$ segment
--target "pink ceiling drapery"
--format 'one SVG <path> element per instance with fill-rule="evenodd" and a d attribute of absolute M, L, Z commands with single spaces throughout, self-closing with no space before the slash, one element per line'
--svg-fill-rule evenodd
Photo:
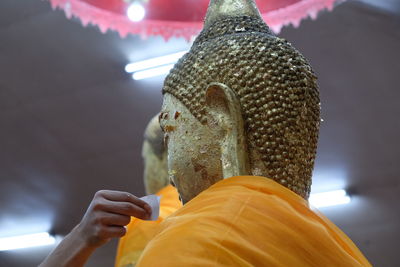
<path fill-rule="evenodd" d="M 146 12 L 146 17 L 141 22 L 133 22 L 128 19 L 126 12 L 129 4 L 123 0 L 49 0 L 53 8 L 62 8 L 68 18 L 74 16 L 79 18 L 84 26 L 90 23 L 98 26 L 103 33 L 109 30 L 116 30 L 122 38 L 129 34 L 138 34 L 145 38 L 149 36 L 159 35 L 165 38 L 166 40 L 172 37 L 182 37 L 188 40 L 193 36 L 198 34 L 202 28 L 203 22 L 206 12 L 209 0 L 149 0 L 144 5 Z M 274 32 L 278 33 L 283 26 L 291 24 L 296 27 L 299 25 L 301 20 L 309 16 L 314 19 L 319 11 L 326 9 L 331 10 L 337 0 L 255 0 L 264 19 Z"/>

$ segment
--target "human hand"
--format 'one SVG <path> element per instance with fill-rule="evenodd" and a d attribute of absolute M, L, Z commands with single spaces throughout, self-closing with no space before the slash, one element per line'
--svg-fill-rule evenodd
<path fill-rule="evenodd" d="M 151 207 L 145 202 L 129 193 L 125 192 L 105 190 L 101 190 L 96 193 L 85 214 L 81 221 L 74 230 L 79 237 L 83 239 L 84 243 L 89 247 L 95 248 L 101 246 L 110 240 L 111 238 L 124 236 L 126 232 L 125 226 L 129 224 L 131 216 L 144 220 L 149 218 L 151 214 Z"/>

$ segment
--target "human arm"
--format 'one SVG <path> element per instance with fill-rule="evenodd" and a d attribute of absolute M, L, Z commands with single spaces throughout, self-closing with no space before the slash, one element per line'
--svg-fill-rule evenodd
<path fill-rule="evenodd" d="M 101 190 L 96 193 L 86 212 L 81 221 L 61 242 L 50 254 L 39 267 L 79 267 L 83 266 L 95 250 L 106 243 L 112 238 L 125 236 L 126 231 L 125 226 L 129 224 L 131 216 L 141 219 L 146 219 L 150 217 L 151 211 L 151 207 L 145 202 L 129 193 L 125 192 L 105 190 Z"/>

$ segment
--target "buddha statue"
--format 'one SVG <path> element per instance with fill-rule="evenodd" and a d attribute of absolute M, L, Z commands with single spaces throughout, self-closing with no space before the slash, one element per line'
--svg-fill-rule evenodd
<path fill-rule="evenodd" d="M 306 199 L 310 192 L 312 171 L 316 152 L 320 120 L 320 102 L 316 76 L 306 59 L 287 41 L 274 35 L 262 19 L 253 0 L 211 0 L 203 30 L 194 42 L 189 52 L 180 59 L 165 79 L 163 90 L 163 105 L 159 120 L 165 134 L 165 141 L 168 148 L 168 159 L 169 179 L 175 184 L 183 202 L 187 202 L 220 180 L 234 176 L 247 175 L 256 175 L 272 179 Z"/>
<path fill-rule="evenodd" d="M 169 183 L 167 167 L 167 152 L 164 146 L 163 139 L 163 133 L 160 127 L 158 119 L 158 115 L 157 115 L 151 119 L 146 128 L 144 135 L 144 140 L 142 150 L 142 155 L 144 162 L 144 182 L 146 194 L 156 194 L 160 190 L 168 185 Z"/>
<path fill-rule="evenodd" d="M 172 184 L 176 187 L 184 205 L 161 223 L 157 233 L 147 245 L 136 266 L 371 266 L 349 238 L 324 216 L 312 210 L 306 200 L 309 196 L 320 121 L 320 107 L 316 77 L 306 59 L 286 41 L 273 35 L 261 18 L 253 0 L 211 0 L 208 10 L 203 30 L 194 42 L 189 52 L 180 59 L 166 78 L 163 89 L 164 96 L 162 110 L 159 118 L 168 152 L 168 174 Z"/>
<path fill-rule="evenodd" d="M 182 206 L 175 188 L 170 185 L 168 177 L 167 164 L 167 152 L 164 147 L 163 136 L 158 120 L 158 114 L 150 120 L 145 130 L 142 151 L 142 155 L 144 162 L 144 182 L 146 194 L 155 194 L 161 197 L 160 206 L 159 217 L 157 221 L 145 221 L 132 217 L 130 223 L 126 226 L 127 230 L 126 235 L 119 240 L 115 263 L 115 267 L 127 267 L 135 265 L 147 244 L 157 232 L 158 226 L 163 220 Z"/>

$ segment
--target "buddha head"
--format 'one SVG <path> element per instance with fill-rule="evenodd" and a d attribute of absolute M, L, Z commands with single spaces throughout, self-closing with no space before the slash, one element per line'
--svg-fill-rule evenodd
<path fill-rule="evenodd" d="M 296 193 L 304 198 L 308 198 L 310 192 L 312 171 L 316 152 L 320 120 L 320 104 L 316 77 L 306 59 L 287 41 L 274 35 L 262 19 L 253 0 L 211 0 L 207 13 L 204 28 L 193 44 L 189 52 L 180 59 L 166 78 L 163 87 L 163 105 L 159 120 L 165 135 L 165 141 L 168 148 L 168 174 L 171 182 L 175 184 L 183 202 L 187 202 L 219 180 L 240 175 L 256 175 L 272 179 Z"/>
<path fill-rule="evenodd" d="M 169 184 L 168 174 L 167 167 L 167 152 L 164 147 L 163 138 L 163 133 L 160 127 L 158 120 L 158 115 L 151 119 L 146 128 L 144 135 L 144 141 L 142 149 L 142 156 L 144 160 L 144 182 L 145 186 L 146 194 L 154 194 Z"/>

